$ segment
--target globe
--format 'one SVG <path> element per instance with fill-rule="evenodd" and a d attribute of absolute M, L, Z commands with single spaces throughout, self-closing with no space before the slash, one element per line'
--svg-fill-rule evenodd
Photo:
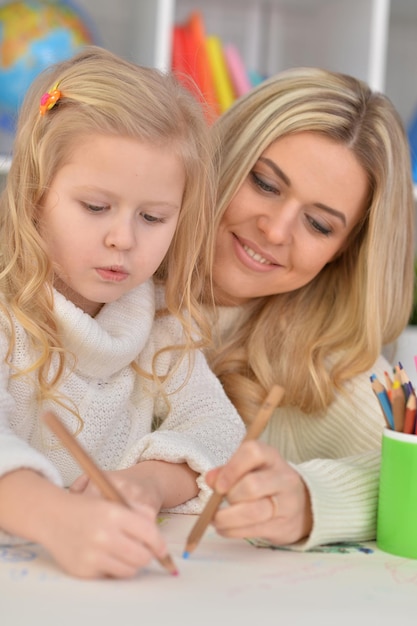
<path fill-rule="evenodd" d="M 0 7 L 0 132 L 5 133 L 13 133 L 18 111 L 26 91 L 36 75 L 50 65 L 70 57 L 86 44 L 93 43 L 95 38 L 86 18 L 74 4 L 63 1 L 34 0 L 9 2 Z"/>

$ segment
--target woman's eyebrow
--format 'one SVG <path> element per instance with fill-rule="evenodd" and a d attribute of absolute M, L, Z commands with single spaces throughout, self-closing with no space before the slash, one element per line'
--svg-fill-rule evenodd
<path fill-rule="evenodd" d="M 291 182 L 289 178 L 288 177 L 275 162 L 268 158 L 264 157 L 260 157 L 258 160 L 264 163 L 270 167 L 274 172 L 274 173 L 282 179 L 286 185 L 290 187 L 291 186 Z"/>
<path fill-rule="evenodd" d="M 274 161 L 266 157 L 260 157 L 259 160 L 264 163 L 272 169 L 276 175 L 282 179 L 285 184 L 289 187 L 291 187 L 291 181 L 289 178 Z M 340 211 L 321 203 L 314 203 L 314 205 L 323 210 L 340 219 L 346 228 L 346 217 L 344 213 Z"/>
<path fill-rule="evenodd" d="M 316 203 L 313 205 L 319 208 L 320 208 L 334 216 L 340 219 L 344 225 L 345 226 L 347 225 L 346 220 L 345 214 L 340 211 L 339 211 L 321 203 Z"/>

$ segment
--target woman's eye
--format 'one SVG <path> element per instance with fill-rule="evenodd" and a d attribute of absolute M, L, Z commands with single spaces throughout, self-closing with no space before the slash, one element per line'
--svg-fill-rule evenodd
<path fill-rule="evenodd" d="M 280 193 L 276 186 L 274 186 L 268 183 L 264 180 L 259 175 L 254 172 L 251 172 L 251 176 L 253 181 L 255 185 L 265 192 L 278 194 Z"/>
<path fill-rule="evenodd" d="M 313 218 L 308 216 L 307 218 L 312 228 L 316 231 L 326 236 L 330 235 L 332 233 L 332 229 L 328 228 L 330 227 L 325 226 Z"/>

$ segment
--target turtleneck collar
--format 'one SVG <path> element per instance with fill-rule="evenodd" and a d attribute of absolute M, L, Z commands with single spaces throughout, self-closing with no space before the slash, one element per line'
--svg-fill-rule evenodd
<path fill-rule="evenodd" d="M 155 304 L 154 283 L 150 280 L 111 303 L 105 304 L 94 318 L 87 314 L 54 289 L 54 297 L 55 311 L 64 347 L 76 356 L 76 368 L 80 373 L 89 377 L 105 378 L 111 376 L 130 364 L 141 352 L 149 338 L 155 314 Z"/>

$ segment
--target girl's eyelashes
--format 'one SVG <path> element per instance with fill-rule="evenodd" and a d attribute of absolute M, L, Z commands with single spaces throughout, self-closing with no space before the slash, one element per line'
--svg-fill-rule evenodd
<path fill-rule="evenodd" d="M 96 205 L 91 203 L 85 202 L 81 202 L 82 206 L 90 212 L 93 213 L 101 213 L 112 208 L 108 205 Z M 141 212 L 140 215 L 145 222 L 149 224 L 165 223 L 166 219 L 165 217 L 159 217 L 145 212 Z"/>
<path fill-rule="evenodd" d="M 154 216 L 146 213 L 141 213 L 142 216 L 145 221 L 150 224 L 159 223 L 163 223 L 165 222 L 165 218 L 159 217 Z"/>
<path fill-rule="evenodd" d="M 104 211 L 107 208 L 109 208 L 105 205 L 96 205 L 86 202 L 82 202 L 81 204 L 89 211 L 93 213 L 96 213 Z"/>

